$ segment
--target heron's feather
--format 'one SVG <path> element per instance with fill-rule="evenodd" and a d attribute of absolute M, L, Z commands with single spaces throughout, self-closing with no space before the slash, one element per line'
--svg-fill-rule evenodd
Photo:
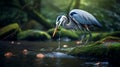
<path fill-rule="evenodd" d="M 69 16 L 72 18 L 70 19 L 76 22 L 76 23 L 81 24 L 94 25 L 100 27 L 102 26 L 93 15 L 83 10 L 75 9 L 71 11 L 70 10 Z"/>

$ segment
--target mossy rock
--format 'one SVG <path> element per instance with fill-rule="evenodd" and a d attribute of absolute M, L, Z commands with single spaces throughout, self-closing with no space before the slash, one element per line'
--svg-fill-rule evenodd
<path fill-rule="evenodd" d="M 109 42 L 107 41 L 111 42 L 109 41 L 114 42 L 120 42 L 120 37 L 119 33 L 120 35 L 120 31 L 115 31 L 117 32 L 108 33 L 104 33 L 100 35 L 94 36 L 94 41 L 96 39 L 98 40 L 94 43 L 97 44 L 101 44 L 105 42 Z"/>
<path fill-rule="evenodd" d="M 51 36 L 47 33 L 43 31 L 35 30 L 25 30 L 27 31 L 23 31 L 18 34 L 18 40 L 22 40 L 33 41 L 45 41 L 51 39 Z"/>
<path fill-rule="evenodd" d="M 78 57 L 82 56 L 87 57 L 100 58 L 106 58 L 107 55 L 106 54 L 108 49 L 106 49 L 108 48 L 102 45 L 96 45 L 92 46 L 94 45 L 88 45 L 90 46 L 78 47 L 76 48 L 71 51 L 70 54 L 77 56 L 80 56 Z"/>
<path fill-rule="evenodd" d="M 116 32 L 108 33 L 104 33 L 98 34 L 100 33 L 93 33 L 93 38 L 95 38 L 99 37 L 97 42 L 95 42 L 91 44 L 81 47 L 77 47 L 70 52 L 71 55 L 82 56 L 91 56 L 99 58 L 108 58 L 109 54 L 113 54 L 111 53 L 113 49 L 114 51 L 115 49 L 116 54 L 113 55 L 117 55 L 119 53 L 120 47 L 120 39 L 119 34 L 120 32 L 118 31 Z M 103 34 L 105 35 L 100 35 Z"/>
<path fill-rule="evenodd" d="M 75 56 L 83 56 L 89 58 L 93 57 L 94 58 L 98 58 L 100 60 L 105 60 L 106 59 L 111 60 L 116 62 L 117 58 L 119 58 L 120 54 L 119 50 L 120 52 L 120 38 L 119 37 L 115 35 L 114 37 L 113 34 L 116 34 L 116 32 L 112 33 L 108 33 L 110 34 L 107 33 L 106 35 L 103 36 L 105 37 L 96 42 L 82 47 L 77 47 L 72 50 L 70 50 L 72 51 L 68 53 Z M 114 57 L 114 59 L 110 59 L 113 57 Z M 118 31 L 117 33 L 118 34 Z"/>
<path fill-rule="evenodd" d="M 117 31 L 115 32 L 110 33 L 106 36 L 110 36 L 119 37 L 120 39 L 120 31 Z"/>
<path fill-rule="evenodd" d="M 79 39 L 79 35 L 74 31 L 63 29 L 65 28 L 62 28 L 58 29 L 58 33 L 57 31 L 55 35 L 53 38 L 55 40 L 59 38 L 59 37 L 63 38 L 61 37 L 67 37 L 71 39 L 71 40 L 75 40 Z M 49 31 L 48 29 L 48 33 L 52 36 L 54 29 L 50 29 Z"/>
<path fill-rule="evenodd" d="M 12 23 L 14 24 L 10 24 L 4 27 L 0 28 L 0 40 L 16 40 L 17 39 L 17 35 L 21 30 L 21 29 L 17 23 Z"/>
<path fill-rule="evenodd" d="M 107 42 L 120 42 L 120 38 L 119 37 L 109 36 L 107 37 L 106 37 L 94 43 L 97 44 L 101 44 Z"/>
<path fill-rule="evenodd" d="M 93 35 L 92 40 L 94 41 L 98 41 L 107 37 L 109 38 L 110 37 L 115 37 L 120 38 L 120 34 L 119 36 L 120 32 L 120 31 L 117 31 L 113 32 L 106 32 L 96 33 L 92 33 L 92 37 Z"/>
<path fill-rule="evenodd" d="M 79 57 L 82 56 L 89 58 L 89 57 L 98 58 L 100 60 L 107 59 L 105 58 L 112 59 L 108 57 L 112 56 L 110 55 L 117 57 L 118 59 L 120 55 L 120 51 L 119 53 L 120 49 L 120 43 L 118 42 L 116 43 L 108 43 L 107 45 L 107 42 L 105 46 L 105 44 L 93 45 L 88 45 L 81 47 L 77 47 L 72 50 L 70 51 L 72 52 L 69 52 L 70 55 L 79 56 Z M 115 55 L 113 55 L 113 54 L 114 54 Z"/>

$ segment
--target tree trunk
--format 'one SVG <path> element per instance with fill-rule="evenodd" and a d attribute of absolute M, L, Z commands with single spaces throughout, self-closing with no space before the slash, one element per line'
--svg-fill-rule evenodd
<path fill-rule="evenodd" d="M 74 0 L 71 0 L 70 4 L 68 6 L 66 12 L 67 10 L 67 13 L 68 15 L 71 8 L 72 3 L 73 5 Z"/>
<path fill-rule="evenodd" d="M 75 0 L 75 4 L 73 5 L 73 9 L 79 9 L 80 4 L 80 0 Z"/>
<path fill-rule="evenodd" d="M 34 19 L 39 22 L 41 23 L 39 24 L 42 24 L 44 28 L 44 29 L 48 29 L 53 27 L 50 22 L 48 22 L 46 18 L 45 18 L 39 13 L 33 9 L 32 10 L 29 6 L 25 6 L 26 4 L 27 3 L 23 0 L 19 0 L 20 4 L 25 7 L 23 9 L 26 13 L 27 11 L 28 16 Z"/>

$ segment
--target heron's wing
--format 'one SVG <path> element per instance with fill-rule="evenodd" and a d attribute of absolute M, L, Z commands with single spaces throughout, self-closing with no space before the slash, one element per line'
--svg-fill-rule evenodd
<path fill-rule="evenodd" d="M 88 21 L 88 17 L 87 17 L 83 14 L 79 12 L 80 13 L 76 12 L 72 12 L 69 14 L 71 19 L 77 23 L 80 24 L 92 24 L 90 23 L 92 22 Z"/>
<path fill-rule="evenodd" d="M 92 23 L 93 24 L 96 26 L 101 28 L 102 26 L 97 20 L 93 20 Z"/>
<path fill-rule="evenodd" d="M 99 27 L 103 27 L 102 26 L 98 21 L 92 14 L 88 13 L 87 16 L 84 15 L 85 18 L 87 18 L 88 21 L 92 24 Z"/>
<path fill-rule="evenodd" d="M 102 26 L 96 19 L 93 15 L 85 11 L 81 10 L 72 10 L 69 14 L 70 17 L 76 22 L 80 24 L 85 24 L 90 25 L 94 24 L 93 25 L 101 27 Z"/>

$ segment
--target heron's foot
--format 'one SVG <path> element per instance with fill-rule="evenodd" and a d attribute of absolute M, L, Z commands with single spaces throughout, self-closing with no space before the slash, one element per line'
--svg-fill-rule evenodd
<path fill-rule="evenodd" d="M 83 43 L 82 40 L 80 40 L 75 42 L 77 43 L 75 44 L 79 45 Z"/>
<path fill-rule="evenodd" d="M 84 41 L 80 40 L 78 41 L 76 41 L 77 47 L 81 47 L 85 46 Z"/>
<path fill-rule="evenodd" d="M 83 35 L 80 37 L 81 41 L 83 41 L 86 37 L 86 35 Z"/>
<path fill-rule="evenodd" d="M 82 45 L 86 45 L 86 35 L 82 35 L 80 38 L 80 42 Z"/>

